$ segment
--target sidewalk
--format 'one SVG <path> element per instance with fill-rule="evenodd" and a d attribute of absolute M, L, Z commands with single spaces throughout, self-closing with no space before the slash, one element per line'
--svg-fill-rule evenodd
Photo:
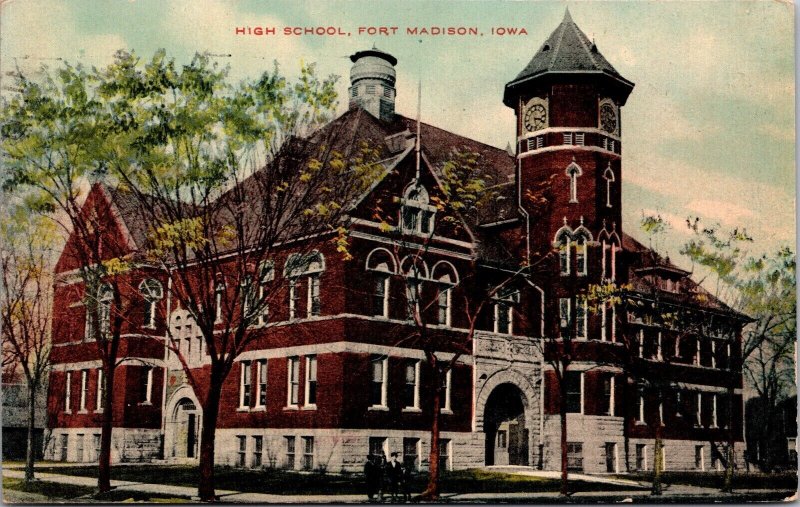
<path fill-rule="evenodd" d="M 227 490 L 217 490 L 217 494 L 224 503 L 277 503 L 284 504 L 307 503 L 367 503 L 365 495 L 307 495 L 295 496 L 259 493 L 249 493 Z M 479 503 L 526 502 L 546 499 L 550 502 L 558 502 L 558 494 L 551 492 L 486 493 L 474 493 L 456 494 L 443 492 L 440 500 L 444 502 L 475 502 Z M 604 502 L 643 500 L 650 495 L 649 489 L 645 489 L 643 484 L 622 479 L 580 474 L 570 475 L 575 479 L 639 486 L 644 488 L 637 491 L 607 491 L 577 492 L 569 498 L 593 499 Z M 738 491 L 732 495 L 721 494 L 717 489 L 678 485 L 667 485 L 664 490 L 663 501 L 668 502 L 670 497 L 691 497 L 705 503 L 724 501 L 743 501 L 748 494 L 763 495 L 776 492 L 769 490 Z M 184 498 L 188 501 L 197 500 L 197 489 L 193 487 L 112 480 L 111 484 L 118 491 L 127 491 Z M 95 478 L 64 475 L 51 473 L 36 472 L 37 480 L 94 487 L 97 481 Z M 2 473 L 3 477 L 24 478 L 24 470 L 3 468 Z M 503 470 L 512 473 L 527 475 L 537 475 L 554 473 L 519 470 Z"/>

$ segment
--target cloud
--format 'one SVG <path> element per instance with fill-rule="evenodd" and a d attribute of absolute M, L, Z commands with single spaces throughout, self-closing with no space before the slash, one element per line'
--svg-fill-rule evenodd
<path fill-rule="evenodd" d="M 115 51 L 129 47 L 126 41 L 121 35 L 115 33 L 86 35 L 77 28 L 75 15 L 66 2 L 54 1 L 42 2 L 11 2 L 4 5 L 0 29 L 2 33 L 3 73 L 18 65 L 23 72 L 37 71 L 43 63 L 54 67 L 61 60 L 88 65 L 102 65 L 112 62 Z"/>
<path fill-rule="evenodd" d="M 689 210 L 695 212 L 700 216 L 718 220 L 723 224 L 730 225 L 737 225 L 741 223 L 742 219 L 753 217 L 754 215 L 753 211 L 749 209 L 730 202 L 708 199 L 702 199 L 698 200 L 694 200 L 683 206 Z"/>

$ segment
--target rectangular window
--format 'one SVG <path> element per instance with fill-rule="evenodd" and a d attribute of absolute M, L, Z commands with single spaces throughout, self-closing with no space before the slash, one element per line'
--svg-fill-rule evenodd
<path fill-rule="evenodd" d="M 646 470 L 647 457 L 646 448 L 646 444 L 636 444 L 635 449 L 635 465 L 637 471 L 642 471 Z"/>
<path fill-rule="evenodd" d="M 585 144 L 585 134 L 583 133 L 576 133 L 575 136 L 575 145 L 582 146 L 586 145 Z"/>
<path fill-rule="evenodd" d="M 576 338 L 581 339 L 586 339 L 587 335 L 587 301 L 578 301 L 576 305 Z"/>
<path fill-rule="evenodd" d="M 299 357 L 290 357 L 288 360 L 288 375 L 287 398 L 287 406 L 297 406 L 299 402 Z"/>
<path fill-rule="evenodd" d="M 451 411 L 451 393 L 452 371 L 452 366 L 447 369 L 442 380 L 441 393 L 441 409 L 443 412 L 447 412 Z"/>
<path fill-rule="evenodd" d="M 704 445 L 695 445 L 695 469 L 702 471 L 706 470 L 705 469 L 704 464 Z"/>
<path fill-rule="evenodd" d="M 585 276 L 587 273 L 587 264 L 586 260 L 587 250 L 587 243 L 585 238 L 580 238 L 576 245 L 576 271 L 579 276 Z"/>
<path fill-rule="evenodd" d="M 570 471 L 583 471 L 583 462 L 582 443 L 570 442 L 572 443 L 567 443 L 567 469 Z"/>
<path fill-rule="evenodd" d="M 286 455 L 285 464 L 285 468 L 290 469 L 295 469 L 296 436 L 285 436 Z"/>
<path fill-rule="evenodd" d="M 559 298 L 559 307 L 560 327 L 561 337 L 564 338 L 569 337 L 571 318 L 571 300 L 568 298 Z"/>
<path fill-rule="evenodd" d="M 439 449 L 440 453 L 439 460 L 439 467 L 441 471 L 451 470 L 451 443 L 450 439 L 439 439 Z"/>
<path fill-rule="evenodd" d="M 252 436 L 253 446 L 253 451 L 252 462 L 251 466 L 254 468 L 258 468 L 262 466 L 263 460 L 263 436 Z"/>
<path fill-rule="evenodd" d="M 570 250 L 571 246 L 569 240 L 564 240 L 564 242 L 559 245 L 559 267 L 561 275 L 568 275 L 570 271 Z"/>
<path fill-rule="evenodd" d="M 498 301 L 494 304 L 494 333 L 510 334 L 512 332 L 513 308 L 510 301 L 506 299 Z"/>
<path fill-rule="evenodd" d="M 616 443 L 611 442 L 607 442 L 605 445 L 605 451 L 606 471 L 609 473 L 617 473 L 617 463 L 616 454 L 617 452 L 616 447 Z"/>
<path fill-rule="evenodd" d="M 607 341 L 607 304 L 604 302 L 602 302 L 601 307 L 601 341 Z"/>
<path fill-rule="evenodd" d="M 80 411 L 86 411 L 86 407 L 88 396 L 89 387 L 88 384 L 88 378 L 89 370 L 81 370 L 81 380 L 80 403 Z"/>
<path fill-rule="evenodd" d="M 658 333 L 656 345 L 656 360 L 661 361 L 663 360 L 663 336 L 661 332 L 659 331 Z"/>
<path fill-rule="evenodd" d="M 566 145 L 572 145 L 573 143 L 573 134 L 571 133 L 564 133 L 563 136 L 563 144 Z"/>
<path fill-rule="evenodd" d="M 376 463 L 380 463 L 386 459 L 387 445 L 387 437 L 369 437 L 368 446 L 369 444 L 369 455 L 373 457 L 376 461 Z"/>
<path fill-rule="evenodd" d="M 152 401 L 153 381 L 153 376 L 154 368 L 149 366 L 145 366 L 142 371 L 142 393 L 141 402 L 149 405 Z"/>
<path fill-rule="evenodd" d="M 371 360 L 370 405 L 374 406 L 387 407 L 387 375 L 388 357 L 373 357 Z"/>
<path fill-rule="evenodd" d="M 644 396 L 640 393 L 636 399 L 636 412 L 637 416 L 636 423 L 639 424 L 645 424 L 644 413 Z"/>
<path fill-rule="evenodd" d="M 419 281 L 418 280 L 406 280 L 406 308 L 408 320 L 414 320 L 416 312 L 418 312 L 421 295 L 421 285 Z"/>
<path fill-rule="evenodd" d="M 405 364 L 404 371 L 405 375 L 405 379 L 403 395 L 403 403 L 405 408 L 419 409 L 419 383 L 420 361 L 416 360 L 408 360 Z"/>
<path fill-rule="evenodd" d="M 100 456 L 101 440 L 101 435 L 99 434 L 94 434 L 93 437 L 93 443 L 94 457 L 93 461 L 99 461 Z"/>
<path fill-rule="evenodd" d="M 316 406 L 317 388 L 317 360 L 316 356 L 306 356 L 305 390 L 304 395 L 305 400 L 304 404 L 308 407 L 312 407 Z"/>
<path fill-rule="evenodd" d="M 616 342 L 616 308 L 614 304 L 612 304 L 611 309 L 611 340 L 612 342 Z"/>
<path fill-rule="evenodd" d="M 388 317 L 389 309 L 389 276 L 382 274 L 376 274 L 374 280 L 374 292 L 372 300 L 373 312 L 374 316 Z"/>
<path fill-rule="evenodd" d="M 437 320 L 438 324 L 450 327 L 451 325 L 451 285 L 441 285 L 439 288 L 439 292 L 437 298 L 437 304 L 438 310 L 437 315 L 438 319 Z"/>
<path fill-rule="evenodd" d="M 236 466 L 240 467 L 244 467 L 246 464 L 246 436 L 242 435 L 237 435 L 237 459 Z"/>
<path fill-rule="evenodd" d="M 66 372 L 65 381 L 65 412 L 70 414 L 71 410 L 71 381 L 72 383 L 71 376 L 72 378 L 71 372 Z"/>
<path fill-rule="evenodd" d="M 103 370 L 98 368 L 97 373 L 96 400 L 96 411 L 103 411 L 103 401 L 105 390 L 103 374 Z"/>
<path fill-rule="evenodd" d="M 318 274 L 308 277 L 308 307 L 307 315 L 308 317 L 319 316 L 321 311 L 320 292 L 320 278 Z"/>
<path fill-rule="evenodd" d="M 602 413 L 605 415 L 613 416 L 615 411 L 614 388 L 615 380 L 613 376 L 610 376 L 603 378 L 603 382 Z"/>
<path fill-rule="evenodd" d="M 262 407 L 266 406 L 267 390 L 267 359 L 262 359 L 257 362 L 257 375 L 258 379 L 256 399 L 256 407 Z"/>
<path fill-rule="evenodd" d="M 303 459 L 302 466 L 303 470 L 313 470 L 314 466 L 314 437 L 309 436 L 302 437 L 303 445 Z"/>
<path fill-rule="evenodd" d="M 60 434 L 60 461 L 67 461 L 68 455 L 68 434 Z"/>
<path fill-rule="evenodd" d="M 76 434 L 76 462 L 84 462 L 84 434 Z"/>
<path fill-rule="evenodd" d="M 215 323 L 219 323 L 222 322 L 222 300 L 225 289 L 225 285 L 221 283 L 216 285 L 215 290 Z"/>
<path fill-rule="evenodd" d="M 289 319 L 292 320 L 297 318 L 297 313 L 299 298 L 297 287 L 297 279 L 289 279 Z"/>
<path fill-rule="evenodd" d="M 569 413 L 583 413 L 582 406 L 582 394 L 583 374 L 580 372 L 567 372 L 562 381 L 566 383 L 566 411 Z"/>
<path fill-rule="evenodd" d="M 505 449 L 507 446 L 507 430 L 498 430 L 496 437 L 496 448 L 501 449 Z"/>
<path fill-rule="evenodd" d="M 419 471 L 419 452 L 420 438 L 403 438 L 403 463 L 405 468 L 412 471 Z"/>
<path fill-rule="evenodd" d="M 717 401 L 718 397 L 717 394 L 711 394 L 711 427 L 714 428 L 718 427 L 717 412 Z"/>
<path fill-rule="evenodd" d="M 544 136 L 537 136 L 535 141 L 536 143 L 536 147 L 537 149 L 541 149 L 544 145 Z"/>
<path fill-rule="evenodd" d="M 367 84 L 366 87 L 366 94 L 375 94 L 375 89 L 376 89 L 374 84 Z"/>
<path fill-rule="evenodd" d="M 251 365 L 250 361 L 242 361 L 240 364 L 240 375 L 239 398 L 239 408 L 249 408 L 251 399 Z"/>

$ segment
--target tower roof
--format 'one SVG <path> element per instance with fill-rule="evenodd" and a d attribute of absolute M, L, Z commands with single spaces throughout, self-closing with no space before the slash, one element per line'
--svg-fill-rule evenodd
<path fill-rule="evenodd" d="M 514 89 L 540 76 L 559 74 L 598 74 L 607 76 L 626 89 L 625 98 L 633 87 L 633 83 L 622 77 L 613 66 L 599 51 L 596 46 L 581 30 L 573 20 L 567 8 L 563 20 L 542 45 L 526 67 L 510 82 L 506 84 L 504 103 L 513 108 Z"/>

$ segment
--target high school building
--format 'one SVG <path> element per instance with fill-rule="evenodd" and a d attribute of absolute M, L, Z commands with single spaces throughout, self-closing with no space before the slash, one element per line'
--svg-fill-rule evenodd
<path fill-rule="evenodd" d="M 343 261 L 331 243 L 322 244 L 298 269 L 289 246 L 260 277 L 260 283 L 286 288 L 285 304 L 271 306 L 251 348 L 241 355 L 225 383 L 216 441 L 218 462 L 236 466 L 359 471 L 367 454 L 398 451 L 419 469 L 427 468 L 433 374 L 422 350 L 400 337 L 410 334 L 409 297 L 415 291 L 435 295 L 435 303 L 424 310 L 430 329 L 443 336 L 439 358 L 456 361 L 442 379 L 441 462 L 451 469 L 488 465 L 525 465 L 554 471 L 560 468 L 560 408 L 567 410 L 569 468 L 591 473 L 651 469 L 655 431 L 663 435 L 666 470 L 709 470 L 721 467 L 727 441 L 742 442 L 742 376 L 736 373 L 745 318 L 718 301 L 680 269 L 627 234 L 622 219 L 623 106 L 635 86 L 616 71 L 568 14 L 498 98 L 516 113 L 516 148 L 505 151 L 422 122 L 419 167 L 416 154 L 417 121 L 395 113 L 397 59 L 375 48 L 352 55 L 350 109 L 331 124 L 348 132 L 353 147 L 364 140 L 380 148 L 386 175 L 349 211 L 352 261 Z M 177 306 L 162 273 L 142 270 L 129 273 L 129 286 L 138 288 L 142 311 L 124 325 L 121 357 L 127 358 L 115 375 L 113 461 L 158 460 L 189 463 L 198 457 L 201 418 L 200 405 L 166 340 L 174 339 L 194 368 L 207 362 L 203 342 L 189 313 Z M 58 267 L 53 353 L 54 370 L 50 378 L 48 459 L 96 461 L 99 445 L 102 371 L 93 344 L 86 342 L 82 289 L 68 245 Z M 455 151 L 474 153 L 493 184 L 493 204 L 460 216 L 457 224 L 445 219 L 434 201 L 441 196 L 441 171 Z M 122 250 L 145 249 L 148 234 L 127 194 L 97 184 L 85 204 L 106 218 Z M 527 264 L 531 266 L 494 294 L 480 315 L 474 340 L 466 342 L 469 313 L 464 301 L 475 300 Z M 592 285 L 626 287 L 625 297 L 593 303 L 582 297 Z M 566 352 L 571 361 L 564 375 L 557 375 L 553 364 Z M 395 219 L 389 230 L 374 217 L 378 208 Z M 99 294 L 101 304 L 111 305 L 112 294 Z"/>

